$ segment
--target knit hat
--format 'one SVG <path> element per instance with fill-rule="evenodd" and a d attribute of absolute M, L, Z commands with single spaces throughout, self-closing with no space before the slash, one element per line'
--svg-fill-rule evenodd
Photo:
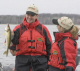
<path fill-rule="evenodd" d="M 58 19 L 54 19 L 52 20 L 53 24 L 59 25 L 66 29 L 67 30 L 68 30 L 74 25 L 72 20 L 68 17 L 62 17 Z"/>

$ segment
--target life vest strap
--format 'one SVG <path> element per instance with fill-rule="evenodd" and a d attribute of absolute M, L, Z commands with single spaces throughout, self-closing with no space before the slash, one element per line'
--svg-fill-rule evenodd
<path fill-rule="evenodd" d="M 29 48 L 35 49 L 35 47 L 33 46 L 29 46 Z"/>
<path fill-rule="evenodd" d="M 35 40 L 28 40 L 28 42 L 35 42 Z"/>

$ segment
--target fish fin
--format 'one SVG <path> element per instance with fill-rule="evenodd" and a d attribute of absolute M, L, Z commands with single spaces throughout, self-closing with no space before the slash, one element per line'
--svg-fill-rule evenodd
<path fill-rule="evenodd" d="M 8 56 L 8 52 L 6 51 L 2 54 L 6 54 L 6 56 Z"/>
<path fill-rule="evenodd" d="M 5 38 L 4 44 L 6 47 L 6 40 Z"/>
<path fill-rule="evenodd" d="M 6 38 L 5 41 L 4 43 L 6 43 Z"/>

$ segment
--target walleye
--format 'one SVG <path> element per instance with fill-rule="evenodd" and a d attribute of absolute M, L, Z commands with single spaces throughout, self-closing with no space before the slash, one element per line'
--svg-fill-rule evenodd
<path fill-rule="evenodd" d="M 5 55 L 8 56 L 9 50 L 11 44 L 11 40 L 12 34 L 9 24 L 8 24 L 5 30 L 6 36 L 6 42 L 5 40 L 7 49 L 3 54 L 7 54 Z"/>

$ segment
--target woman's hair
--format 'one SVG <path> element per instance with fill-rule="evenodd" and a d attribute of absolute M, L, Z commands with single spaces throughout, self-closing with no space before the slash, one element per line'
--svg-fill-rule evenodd
<path fill-rule="evenodd" d="M 74 25 L 71 30 L 67 31 L 68 30 L 64 29 L 64 32 L 72 32 L 70 33 L 74 36 L 72 37 L 75 38 L 78 36 L 79 28 L 78 27 Z"/>

